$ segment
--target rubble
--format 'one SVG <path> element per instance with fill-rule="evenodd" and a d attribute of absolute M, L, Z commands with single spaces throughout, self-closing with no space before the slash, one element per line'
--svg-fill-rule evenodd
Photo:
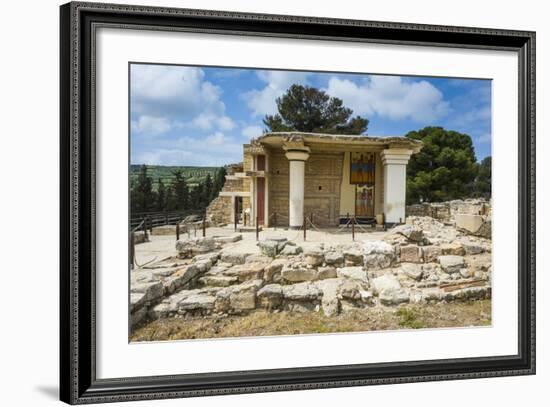
<path fill-rule="evenodd" d="M 176 256 L 130 271 L 130 309 L 132 325 L 150 319 L 174 317 L 187 318 L 201 318 L 215 316 L 240 315 L 262 308 L 271 312 L 282 310 L 293 312 L 321 312 L 330 316 L 358 308 L 382 306 L 391 307 L 406 303 L 428 303 L 442 301 L 470 301 L 491 297 L 491 240 L 455 228 L 452 224 L 427 217 L 409 216 L 406 224 L 390 230 L 380 239 L 325 246 L 321 244 L 300 246 L 283 238 L 269 238 L 258 242 L 259 253 L 249 252 L 250 246 L 240 246 L 241 235 L 188 239 L 181 239 L 176 242 Z"/>

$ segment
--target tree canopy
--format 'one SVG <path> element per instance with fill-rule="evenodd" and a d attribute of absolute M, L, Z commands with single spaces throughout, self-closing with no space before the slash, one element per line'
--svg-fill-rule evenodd
<path fill-rule="evenodd" d="M 173 181 L 166 185 L 159 177 L 156 190 L 153 185 L 153 181 L 148 173 L 148 169 L 146 165 L 140 166 L 138 177 L 131 182 L 130 190 L 131 212 L 133 214 L 146 212 L 181 211 L 203 212 L 212 200 L 216 198 L 223 187 L 225 182 L 226 168 L 222 167 L 217 170 L 213 177 L 209 174 L 197 184 L 188 184 L 187 180 L 182 170 L 178 169 L 173 171 Z"/>
<path fill-rule="evenodd" d="M 483 159 L 478 166 L 478 174 L 474 182 L 474 188 L 473 195 L 476 197 L 491 198 L 491 179 L 492 181 L 491 172 L 492 160 L 491 155 Z"/>
<path fill-rule="evenodd" d="M 435 202 L 469 197 L 474 195 L 476 178 L 479 171 L 471 136 L 439 127 L 426 127 L 420 130 L 410 132 L 405 136 L 423 142 L 422 150 L 411 157 L 407 167 L 407 203 L 416 203 L 424 201 Z"/>
<path fill-rule="evenodd" d="M 332 97 L 323 91 L 313 87 L 296 85 L 290 87 L 284 95 L 276 99 L 278 114 L 265 116 L 263 122 L 269 132 L 292 131 L 297 131 L 321 133 L 348 134 L 362 134 L 367 131 L 369 120 L 358 116 L 352 117 L 353 111 L 343 106 L 343 101 L 337 97 Z"/>

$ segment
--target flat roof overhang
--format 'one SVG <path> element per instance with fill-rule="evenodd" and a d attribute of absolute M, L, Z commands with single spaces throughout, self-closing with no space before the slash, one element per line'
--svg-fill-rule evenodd
<path fill-rule="evenodd" d="M 409 149 L 416 153 L 420 151 L 422 147 L 421 141 L 410 139 L 406 137 L 396 136 L 376 136 L 354 135 L 327 134 L 299 132 L 275 132 L 271 133 L 267 133 L 255 139 L 254 142 L 259 144 L 268 148 L 283 148 L 283 145 L 294 144 L 302 144 L 308 147 L 313 151 L 379 151 L 392 148 Z"/>

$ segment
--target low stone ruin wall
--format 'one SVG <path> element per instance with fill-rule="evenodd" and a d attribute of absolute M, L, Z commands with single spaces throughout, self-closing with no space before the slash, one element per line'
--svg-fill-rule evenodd
<path fill-rule="evenodd" d="M 406 206 L 406 216 L 430 217 L 445 223 L 450 223 L 454 225 L 458 228 L 468 233 L 482 237 L 491 238 L 491 219 L 492 211 L 491 202 L 483 199 L 470 199 L 466 200 L 456 200 L 438 203 L 425 203 Z"/>
<path fill-rule="evenodd" d="M 261 254 L 244 253 L 237 243 L 241 234 L 222 238 L 201 238 L 176 242 L 178 256 L 131 272 L 131 317 L 133 325 L 144 320 L 170 317 L 185 318 L 214 316 L 242 315 L 261 308 L 269 311 L 320 312 L 330 316 L 353 309 L 381 306 L 395 306 L 406 303 L 424 303 L 474 300 L 491 297 L 491 240 L 467 235 L 463 232 L 428 217 L 408 217 L 408 222 L 389 231 L 383 239 L 336 245 L 323 244 L 303 250 L 301 246 L 285 239 L 266 240 L 259 243 Z"/>

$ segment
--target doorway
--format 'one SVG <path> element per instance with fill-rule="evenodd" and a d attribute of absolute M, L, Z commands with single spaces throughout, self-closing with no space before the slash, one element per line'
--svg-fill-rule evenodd
<path fill-rule="evenodd" d="M 243 223 L 244 225 L 243 212 L 243 198 L 240 196 L 235 196 L 234 199 L 234 217 L 233 219 L 235 223 L 239 224 Z"/>

